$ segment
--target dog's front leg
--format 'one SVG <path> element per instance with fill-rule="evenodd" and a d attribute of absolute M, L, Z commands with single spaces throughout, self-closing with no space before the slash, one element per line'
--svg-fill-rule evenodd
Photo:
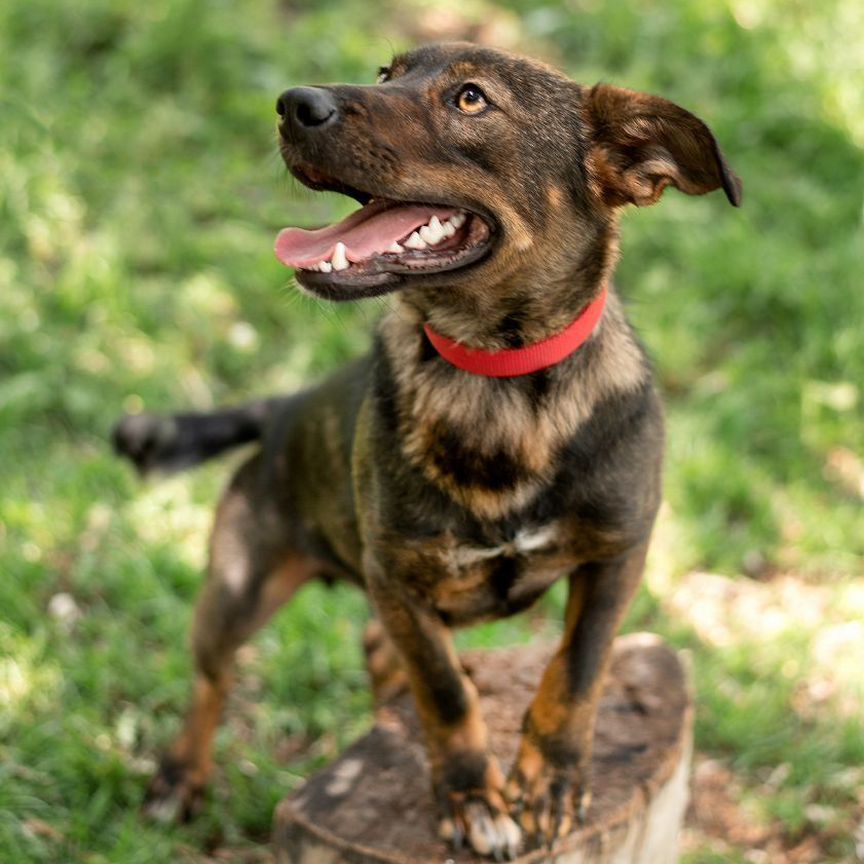
<path fill-rule="evenodd" d="M 423 728 L 430 762 L 434 796 L 438 810 L 440 835 L 458 848 L 466 840 L 477 853 L 494 856 L 498 860 L 515 857 L 520 843 L 520 831 L 510 816 L 502 794 L 504 779 L 496 760 L 487 752 L 486 728 L 480 713 L 476 689 L 463 670 L 453 645 L 450 633 L 437 614 L 412 593 L 410 577 L 393 570 L 398 564 L 379 557 L 366 565 L 367 586 L 382 623 L 402 657 Z"/>
<path fill-rule="evenodd" d="M 564 632 L 561 644 L 545 671 L 536 695 L 525 716 L 520 749 L 505 789 L 505 795 L 526 834 L 534 840 L 551 846 L 555 839 L 568 833 L 575 819 L 583 821 L 590 799 L 587 774 L 591 759 L 594 721 L 614 638 L 637 587 L 643 570 L 647 543 L 613 560 L 582 565 L 571 577 Z"/>

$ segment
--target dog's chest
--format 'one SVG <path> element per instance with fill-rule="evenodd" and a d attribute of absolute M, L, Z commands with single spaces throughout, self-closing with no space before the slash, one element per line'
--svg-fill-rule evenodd
<path fill-rule="evenodd" d="M 517 531 L 511 540 L 494 545 L 475 545 L 449 538 L 441 545 L 438 557 L 442 572 L 433 589 L 435 607 L 447 622 L 458 624 L 515 613 L 531 604 L 558 578 L 567 571 L 567 555 L 562 555 L 560 527 L 555 524 Z"/>

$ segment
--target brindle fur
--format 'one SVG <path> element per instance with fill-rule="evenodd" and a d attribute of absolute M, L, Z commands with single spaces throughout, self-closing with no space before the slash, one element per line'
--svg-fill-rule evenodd
<path fill-rule="evenodd" d="M 487 256 L 469 267 L 435 275 L 395 275 L 356 291 L 357 295 L 395 291 L 392 310 L 380 324 L 372 352 L 305 393 L 211 414 L 126 418 L 116 429 L 116 446 L 143 469 L 192 464 L 236 444 L 260 438 L 260 446 L 234 478 L 220 506 L 212 541 L 208 581 L 198 605 L 193 637 L 197 682 L 187 724 L 151 787 L 151 809 L 191 811 L 209 772 L 210 740 L 228 687 L 234 650 L 309 578 L 347 578 L 366 588 L 378 619 L 365 640 L 376 692 L 385 697 L 408 678 L 425 730 L 442 836 L 495 856 L 516 855 L 520 833 L 550 843 L 584 814 L 594 715 L 613 638 L 638 584 L 661 491 L 662 414 L 646 357 L 628 324 L 610 281 L 617 254 L 618 216 L 621 205 L 654 203 L 668 184 L 694 195 L 720 188 L 738 205 L 741 189 L 703 123 L 666 100 L 605 85 L 583 88 L 542 63 L 467 44 L 446 44 L 418 49 L 393 60 L 385 84 L 326 88 L 339 113 L 324 129 L 302 129 L 290 117 L 282 123 L 281 150 L 291 169 L 381 197 L 446 203 L 482 214 L 493 227 L 493 244 Z M 570 587 L 564 635 L 525 717 L 522 745 L 508 780 L 488 753 L 476 692 L 459 663 L 449 628 L 520 612 L 562 577 Z M 515 379 L 481 378 L 456 369 L 435 354 L 423 333 L 423 322 L 468 345 L 492 349 L 533 343 L 565 327 L 606 285 L 611 293 L 602 322 L 581 349 L 556 366 Z M 481 86 L 495 108 L 465 117 L 453 106 L 452 95 L 465 81 Z M 299 279 L 318 296 L 347 296 L 337 277 L 305 276 Z"/>

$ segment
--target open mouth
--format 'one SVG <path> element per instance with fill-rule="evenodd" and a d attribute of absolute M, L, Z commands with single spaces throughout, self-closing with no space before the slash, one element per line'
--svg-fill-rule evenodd
<path fill-rule="evenodd" d="M 292 173 L 311 188 L 335 191 L 355 197 L 363 206 L 339 223 L 315 230 L 288 227 L 279 233 L 275 246 L 276 255 L 283 264 L 296 269 L 300 284 L 334 299 L 351 299 L 401 288 L 407 277 L 427 276 L 463 268 L 482 260 L 491 248 L 493 233 L 490 223 L 478 214 L 461 207 L 444 204 L 400 201 L 371 195 L 314 172 L 295 168 Z"/>

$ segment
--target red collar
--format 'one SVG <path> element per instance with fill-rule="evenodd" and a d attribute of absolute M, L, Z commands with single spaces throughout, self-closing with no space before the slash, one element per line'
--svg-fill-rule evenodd
<path fill-rule="evenodd" d="M 516 349 L 504 349 L 496 351 L 469 348 L 435 332 L 428 324 L 424 325 L 425 333 L 439 354 L 452 365 L 473 374 L 489 377 L 512 377 L 525 375 L 557 364 L 573 353 L 584 343 L 594 330 L 604 310 L 608 290 L 604 287 L 600 294 L 582 310 L 575 320 L 562 331 L 535 344 Z"/>

